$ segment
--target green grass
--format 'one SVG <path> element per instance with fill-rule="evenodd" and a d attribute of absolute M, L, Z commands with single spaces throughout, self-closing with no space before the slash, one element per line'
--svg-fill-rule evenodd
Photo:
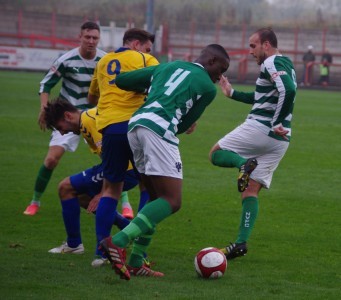
<path fill-rule="evenodd" d="M 208 161 L 208 153 L 212 145 L 222 136 L 244 120 L 249 110 L 249 106 L 230 101 L 219 95 L 202 117 L 194 134 L 182 136 L 180 146 L 184 168 L 183 207 L 178 213 L 159 224 L 149 252 L 150 257 L 156 263 L 155 268 L 167 274 L 164 278 L 134 278 L 129 282 L 120 280 L 110 268 L 94 269 L 90 266 L 95 246 L 94 217 L 82 211 L 81 219 L 83 240 L 86 250 L 85 255 L 50 255 L 47 250 L 61 243 L 65 236 L 57 190 L 58 181 L 96 163 L 98 159 L 82 144 L 74 154 L 67 153 L 56 170 L 44 195 L 40 212 L 34 217 L 23 216 L 23 211 L 30 200 L 36 175 L 46 153 L 50 133 L 42 133 L 37 124 L 39 101 L 37 91 L 43 74 L 1 71 L 0 129 L 1 185 L 0 252 L 0 299 L 340 299 L 341 220 L 338 172 L 341 168 L 340 152 L 341 110 L 340 93 L 334 92 L 299 90 L 294 113 L 292 142 L 286 155 L 275 174 L 271 189 L 260 193 L 260 213 L 249 244 L 249 255 L 230 262 L 225 276 L 218 280 L 203 280 L 196 277 L 193 264 L 194 257 L 199 249 L 209 246 L 222 246 L 235 239 L 241 210 L 240 196 L 236 189 L 236 170 L 213 167 Z M 133 189 L 130 193 L 130 200 L 136 209 L 138 200 L 138 191 Z M 253 90 L 251 86 L 243 86 L 242 90 Z"/>

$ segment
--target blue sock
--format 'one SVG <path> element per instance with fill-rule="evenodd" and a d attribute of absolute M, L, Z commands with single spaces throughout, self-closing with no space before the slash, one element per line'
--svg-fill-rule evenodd
<path fill-rule="evenodd" d="M 121 230 L 127 226 L 130 222 L 130 220 L 122 216 L 121 214 L 117 213 L 114 221 L 113 225 L 115 225 Z"/>
<path fill-rule="evenodd" d="M 112 226 L 115 221 L 116 215 L 115 213 L 118 201 L 119 200 L 109 197 L 101 197 L 96 212 L 96 234 L 97 240 L 96 255 L 102 255 L 102 252 L 98 250 L 99 242 L 110 235 Z"/>
<path fill-rule="evenodd" d="M 67 242 L 68 246 L 74 248 L 78 246 L 78 245 L 82 243 L 81 239 L 80 226 L 80 207 L 79 203 L 78 198 L 72 198 L 67 200 L 61 201 L 62 209 L 62 213 L 65 227 L 67 234 Z"/>
<path fill-rule="evenodd" d="M 143 208 L 148 201 L 149 199 L 149 195 L 147 191 L 141 191 L 140 194 L 140 200 L 138 210 L 139 211 Z"/>

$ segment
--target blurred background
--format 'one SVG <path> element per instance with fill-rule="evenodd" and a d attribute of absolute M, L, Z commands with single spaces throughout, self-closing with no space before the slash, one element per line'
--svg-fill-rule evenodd
<path fill-rule="evenodd" d="M 297 81 L 300 85 L 308 88 L 341 89 L 341 0 L 287 0 L 173 0 L 169 1 L 155 0 L 44 0 L 0 0 L 0 69 L 9 69 L 38 71 L 47 70 L 55 59 L 66 51 L 77 46 L 80 27 L 83 22 L 89 20 L 98 22 L 101 27 L 101 40 L 99 47 L 106 51 L 111 51 L 121 46 L 124 31 L 132 27 L 140 27 L 156 34 L 156 40 L 153 54 L 162 62 L 179 59 L 193 61 L 204 46 L 211 43 L 218 43 L 225 47 L 231 57 L 231 64 L 228 75 L 232 82 L 245 83 L 254 82 L 257 77 L 259 69 L 254 60 L 248 53 L 248 38 L 256 30 L 261 27 L 271 26 L 277 34 L 281 53 L 290 57 L 296 66 Z M 325 71 L 327 66 L 329 79 L 326 83 L 321 78 Z M 304 63 L 303 56 L 311 58 Z"/>

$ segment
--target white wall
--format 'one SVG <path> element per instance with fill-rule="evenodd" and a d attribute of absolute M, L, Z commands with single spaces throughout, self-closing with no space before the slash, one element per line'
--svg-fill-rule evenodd
<path fill-rule="evenodd" d="M 66 52 L 62 50 L 40 49 L 34 48 L 25 48 L 5 46 L 0 46 L 0 69 L 18 69 L 47 71 L 50 67 L 54 60 Z"/>

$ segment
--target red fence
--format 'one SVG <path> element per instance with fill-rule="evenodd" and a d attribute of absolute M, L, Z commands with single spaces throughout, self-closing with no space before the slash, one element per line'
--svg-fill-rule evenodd
<path fill-rule="evenodd" d="M 214 25 L 194 22 L 183 24 L 177 24 L 177 28 L 169 28 L 164 25 L 161 37 L 161 42 L 160 52 L 155 54 L 162 60 L 177 59 L 193 60 L 204 46 L 211 43 L 218 43 L 224 46 L 231 56 L 231 64 L 229 72 L 231 79 L 239 82 L 254 81 L 259 70 L 252 57 L 248 56 L 248 38 L 257 28 L 244 25 L 238 26 L 224 26 L 219 23 Z M 25 12 L 21 11 L 9 11 L 1 12 L 0 25 L 0 45 L 5 46 L 33 47 L 40 48 L 69 49 L 78 44 L 77 38 L 80 24 L 84 21 L 83 17 L 65 16 L 53 13 L 50 15 Z M 333 63 L 330 67 L 330 84 L 341 87 L 341 58 L 340 45 L 341 29 L 332 29 L 324 28 L 320 29 L 278 28 L 276 31 L 281 52 L 292 59 L 296 67 L 298 79 L 304 78 L 302 57 L 308 45 L 313 44 L 316 57 L 315 65 L 319 64 L 322 53 L 328 48 L 333 57 Z M 313 85 L 319 84 L 319 69 L 311 66 L 312 74 L 310 80 Z"/>

